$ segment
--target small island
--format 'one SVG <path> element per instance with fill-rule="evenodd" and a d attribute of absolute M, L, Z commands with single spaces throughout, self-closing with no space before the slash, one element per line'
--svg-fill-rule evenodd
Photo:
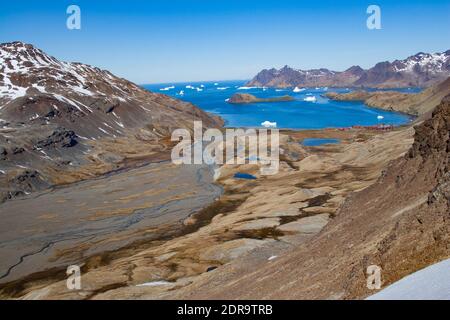
<path fill-rule="evenodd" d="M 284 102 L 296 100 L 294 98 L 288 95 L 283 96 L 279 97 L 265 98 L 258 98 L 253 95 L 249 94 L 241 93 L 237 93 L 227 100 L 228 103 L 237 104 L 255 103 L 260 102 Z"/>

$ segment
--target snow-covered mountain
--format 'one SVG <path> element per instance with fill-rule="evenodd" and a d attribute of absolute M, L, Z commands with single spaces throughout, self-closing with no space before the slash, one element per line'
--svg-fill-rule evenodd
<path fill-rule="evenodd" d="M 421 72 L 440 73 L 449 71 L 449 64 L 450 50 L 446 52 L 430 54 L 428 53 L 422 53 L 422 52 L 403 60 L 397 60 L 392 63 L 393 68 L 397 72 L 408 72 L 412 73 L 417 72 Z"/>
<path fill-rule="evenodd" d="M 123 153 L 134 155 L 139 149 L 142 154 L 165 148 L 161 141 L 170 135 L 175 128 L 191 128 L 194 120 L 202 120 L 205 127 L 216 127 L 221 125 L 221 120 L 211 116 L 189 103 L 174 99 L 162 94 L 150 92 L 129 81 L 115 76 L 108 71 L 84 64 L 62 62 L 29 44 L 15 42 L 0 44 L 0 201 L 50 185 L 61 180 L 63 173 L 74 169 L 78 166 L 87 167 L 94 164 L 98 173 L 110 170 L 110 163 L 116 164 L 128 156 Z M 66 179 L 66 181 L 74 181 L 93 174 L 92 169 L 86 169 L 83 174 L 77 173 L 75 178 Z"/>
<path fill-rule="evenodd" d="M 289 87 L 302 86 L 306 87 L 323 86 L 345 87 L 349 86 L 366 87 L 407 87 L 411 86 L 426 87 L 432 85 L 445 79 L 450 75 L 450 50 L 445 52 L 432 54 L 426 53 L 419 53 L 402 60 L 396 60 L 391 63 L 387 61 L 378 63 L 372 68 L 365 70 L 358 66 L 354 66 L 342 72 L 332 71 L 324 68 L 320 69 L 304 70 L 296 69 L 286 66 L 280 69 L 266 69 L 257 74 L 247 85 L 252 86 Z"/>
<path fill-rule="evenodd" d="M 25 44 L 21 42 L 13 42 L 0 45 L 0 118 L 5 122 L 57 122 L 77 131 L 81 135 L 88 137 L 120 134 L 124 128 L 131 128 L 140 126 L 144 124 L 151 124 L 166 132 L 168 128 L 174 128 L 192 121 L 193 117 L 203 117 L 208 124 L 213 124 L 205 113 L 190 104 L 179 101 L 160 94 L 150 92 L 129 81 L 115 76 L 108 71 L 80 63 L 69 63 L 60 61 L 29 44 Z M 76 121 L 83 118 L 82 122 Z"/>

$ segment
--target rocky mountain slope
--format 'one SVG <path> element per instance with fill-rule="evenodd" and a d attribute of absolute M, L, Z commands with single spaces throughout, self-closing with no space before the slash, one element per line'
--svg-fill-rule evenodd
<path fill-rule="evenodd" d="M 332 71 L 324 68 L 320 69 L 304 70 L 296 69 L 286 66 L 278 70 L 274 68 L 263 70 L 254 77 L 251 81 L 245 85 L 250 86 L 287 87 L 309 87 L 322 86 L 345 87 L 373 87 L 382 88 L 405 87 L 426 87 L 441 81 L 450 76 L 450 50 L 440 53 L 418 53 L 403 60 L 396 60 L 392 62 L 387 61 L 378 63 L 372 68 L 365 70 L 358 66 L 353 66 L 342 72 Z"/>
<path fill-rule="evenodd" d="M 80 63 L 69 63 L 60 61 L 29 44 L 15 42 L 0 44 L 0 201 L 57 184 L 76 181 L 122 167 L 124 162 L 139 158 L 152 157 L 167 146 L 167 138 L 174 128 L 191 128 L 194 120 L 202 120 L 205 127 L 216 127 L 222 124 L 221 120 L 211 116 L 192 105 L 160 94 L 150 92 L 124 79 L 115 76 L 108 71 Z"/>
<path fill-rule="evenodd" d="M 450 77 L 444 81 L 434 85 L 419 93 L 415 94 L 410 94 L 391 91 L 377 91 L 373 92 L 365 91 L 356 91 L 342 94 L 331 92 L 327 93 L 326 96 L 331 99 L 341 101 L 362 101 L 369 106 L 389 110 L 397 111 L 420 116 L 431 112 L 440 102 L 444 97 L 450 94 Z"/>
<path fill-rule="evenodd" d="M 434 110 L 431 118 L 415 128 L 414 143 L 406 154 L 391 163 L 376 183 L 349 196 L 333 218 L 321 232 L 287 254 L 271 261 L 255 266 L 240 266 L 231 264 L 223 268 L 220 272 L 207 274 L 200 281 L 184 288 L 175 297 L 185 299 L 340 299 L 363 298 L 376 292 L 367 288 L 366 270 L 369 265 L 381 266 L 383 288 L 407 275 L 434 263 L 450 257 L 450 136 L 450 95 Z"/>

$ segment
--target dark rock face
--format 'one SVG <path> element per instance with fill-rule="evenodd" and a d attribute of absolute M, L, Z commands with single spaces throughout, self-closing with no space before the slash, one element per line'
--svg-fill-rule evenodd
<path fill-rule="evenodd" d="M 105 98 L 105 97 L 101 98 L 91 104 L 90 107 L 103 111 L 104 113 L 108 113 L 113 112 L 115 108 L 119 106 L 120 102 Z"/>
<path fill-rule="evenodd" d="M 22 196 L 28 194 L 37 190 L 41 190 L 49 187 L 49 183 L 44 180 L 38 171 L 34 170 L 23 170 L 15 175 L 8 179 L 6 188 L 0 186 L 0 202 Z"/>
<path fill-rule="evenodd" d="M 32 122 L 38 122 L 62 119 L 73 122 L 85 115 L 78 109 L 74 106 L 59 100 L 47 94 L 37 94 L 35 95 L 20 97 L 8 102 L 3 106 L 2 115 L 12 123 L 19 121 L 23 123 Z"/>
<path fill-rule="evenodd" d="M 44 140 L 38 141 L 35 146 L 37 148 L 47 148 L 51 147 L 56 148 L 68 148 L 76 145 L 77 143 L 76 136 L 74 131 L 63 129 L 65 128 L 58 128 L 48 137 Z"/>
<path fill-rule="evenodd" d="M 416 132 L 414 144 L 409 152 L 409 156 L 412 158 L 419 156 L 425 159 L 437 153 L 450 153 L 450 96 L 447 96 L 442 102 L 433 112 L 431 119 L 425 121 L 422 125 L 415 127 Z M 443 170 L 449 171 L 449 158 L 443 158 L 444 164 Z"/>
<path fill-rule="evenodd" d="M 21 185 L 25 185 L 27 190 L 30 191 L 39 179 L 40 175 L 37 171 L 33 170 L 32 171 L 28 170 L 26 170 L 12 179 L 11 183 L 18 186 Z"/>
<path fill-rule="evenodd" d="M 5 160 L 8 153 L 5 147 L 1 146 L 0 147 L 0 160 Z"/>
<path fill-rule="evenodd" d="M 17 154 L 23 153 L 25 150 L 24 148 L 20 147 L 13 147 L 12 150 L 12 154 L 16 155 Z"/>
<path fill-rule="evenodd" d="M 365 70 L 358 66 L 353 66 L 342 72 L 337 72 L 326 69 L 298 70 L 286 66 L 278 70 L 276 69 L 263 70 L 252 79 L 247 85 L 252 86 L 289 87 L 301 86 L 304 87 L 325 86 L 344 87 L 350 86 L 359 87 L 377 87 L 381 88 L 396 87 L 406 87 L 413 86 L 426 87 L 442 81 L 450 75 L 450 50 L 445 52 L 432 54 L 424 53 L 420 53 L 403 60 L 396 60 L 392 63 L 387 61 L 378 63 L 372 68 Z"/>

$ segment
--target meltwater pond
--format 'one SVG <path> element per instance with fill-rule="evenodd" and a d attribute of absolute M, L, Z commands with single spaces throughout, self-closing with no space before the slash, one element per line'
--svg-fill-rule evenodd
<path fill-rule="evenodd" d="M 327 144 L 336 144 L 340 143 L 340 140 L 339 139 L 321 138 L 306 138 L 302 141 L 302 145 L 307 146 L 319 146 Z"/>
<path fill-rule="evenodd" d="M 258 179 L 255 176 L 247 173 L 243 173 L 239 172 L 234 175 L 234 178 L 239 179 L 253 180 Z"/>
<path fill-rule="evenodd" d="M 226 127 L 261 127 L 263 122 L 276 122 L 277 128 L 302 129 L 314 129 L 347 127 L 355 125 L 368 126 L 380 124 L 391 125 L 399 125 L 406 124 L 412 120 L 408 115 L 371 108 L 360 102 L 352 102 L 332 101 L 322 95 L 328 92 L 350 92 L 350 89 L 320 88 L 308 88 L 296 93 L 291 89 L 284 89 L 244 87 L 244 81 L 224 81 L 222 82 L 199 82 L 144 85 L 145 88 L 154 92 L 163 93 L 185 101 L 191 102 L 205 111 L 220 115 L 226 122 Z M 248 93 L 260 98 L 274 97 L 288 95 L 292 96 L 296 100 L 287 102 L 269 102 L 245 104 L 230 104 L 225 101 L 236 93 Z M 416 88 L 407 88 L 398 91 L 409 92 L 418 92 Z"/>

